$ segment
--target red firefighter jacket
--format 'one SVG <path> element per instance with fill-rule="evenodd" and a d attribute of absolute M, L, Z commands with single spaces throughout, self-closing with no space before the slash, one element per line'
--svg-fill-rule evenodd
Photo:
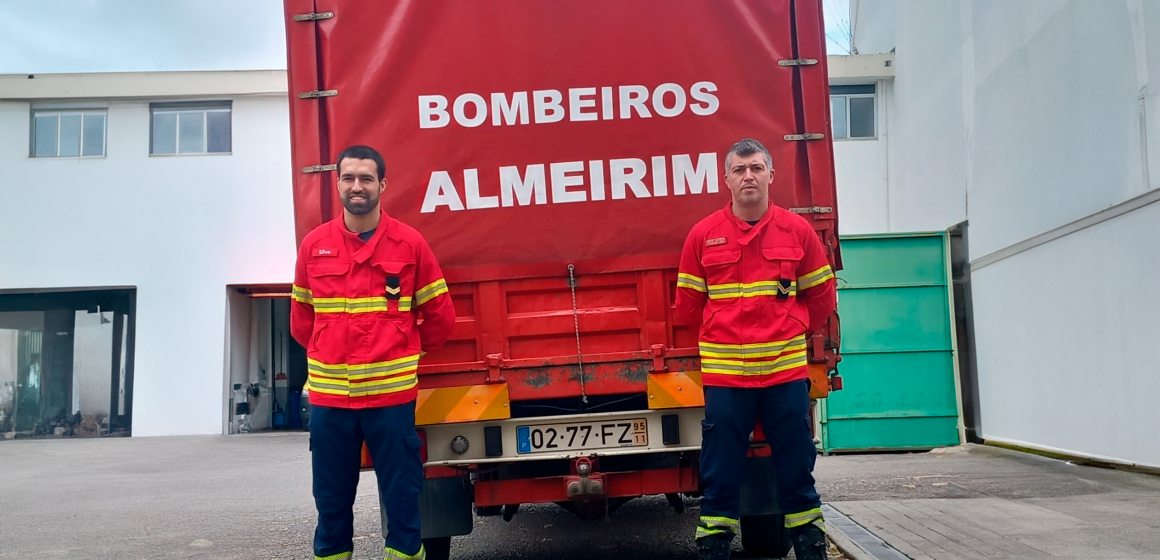
<path fill-rule="evenodd" d="M 299 250 L 294 281 L 290 324 L 292 336 L 306 349 L 308 361 L 308 388 L 312 405 L 353 409 L 392 406 L 416 400 L 418 380 L 417 371 L 420 353 L 438 348 L 449 338 L 456 316 L 441 269 L 421 233 L 384 213 L 373 236 L 365 243 L 346 228 L 341 217 L 321 225 L 306 236 Z"/>
<path fill-rule="evenodd" d="M 730 205 L 694 225 L 685 243 L 680 261 L 676 304 L 678 315 L 689 326 L 698 326 L 703 385 L 729 387 L 764 387 L 807 378 L 806 335 L 822 327 L 836 305 L 835 281 L 824 247 L 815 231 L 804 218 L 773 205 L 756 225 L 752 226 L 733 215 Z"/>

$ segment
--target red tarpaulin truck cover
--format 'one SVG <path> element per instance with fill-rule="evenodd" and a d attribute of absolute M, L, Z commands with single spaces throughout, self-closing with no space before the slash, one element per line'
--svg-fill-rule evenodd
<path fill-rule="evenodd" d="M 462 0 L 285 0 L 297 240 L 343 211 L 335 189 L 335 157 L 347 146 L 364 143 L 380 151 L 386 160 L 385 211 L 423 233 L 446 275 L 457 318 L 449 342 L 421 359 L 415 421 L 421 436 L 426 483 L 420 499 L 425 545 L 431 558 L 448 559 L 451 537 L 471 533 L 473 513 L 512 515 L 517 504 L 554 503 L 592 519 L 639 495 L 665 494 L 680 511 L 680 496 L 701 492 L 698 468 L 704 406 L 696 325 L 680 325 L 673 310 L 681 248 L 693 225 L 728 204 L 723 157 L 740 138 L 757 138 L 771 151 L 776 176 L 770 191 L 773 203 L 802 215 L 818 231 L 833 270 L 840 270 L 822 0 Z M 771 451 L 758 428 L 747 461 L 741 516 L 743 545 L 758 556 L 784 556 L 789 547 L 775 497 Z M 837 315 L 808 340 L 811 396 L 819 399 L 840 388 Z"/>
<path fill-rule="evenodd" d="M 836 253 L 836 216 L 826 68 L 820 1 L 704 0 L 546 2 L 523 0 L 496 0 L 485 2 L 288 0 L 286 16 L 334 13 L 327 19 L 287 21 L 296 227 L 299 242 L 312 228 L 342 212 L 329 168 L 339 151 L 352 144 L 368 144 L 383 153 L 387 167 L 383 208 L 424 235 L 452 281 L 559 274 L 558 263 L 576 263 L 578 273 L 674 267 L 689 227 L 730 200 L 723 178 L 723 157 L 732 143 L 748 136 L 763 142 L 772 154 L 776 177 L 770 193 L 775 204 L 805 214 Z"/>

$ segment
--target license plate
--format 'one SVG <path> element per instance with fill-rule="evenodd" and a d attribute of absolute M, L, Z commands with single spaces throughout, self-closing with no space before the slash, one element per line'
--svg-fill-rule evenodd
<path fill-rule="evenodd" d="M 647 420 L 643 419 L 630 419 L 617 421 L 572 423 L 519 426 L 517 430 L 517 449 L 520 454 L 622 447 L 648 446 Z"/>

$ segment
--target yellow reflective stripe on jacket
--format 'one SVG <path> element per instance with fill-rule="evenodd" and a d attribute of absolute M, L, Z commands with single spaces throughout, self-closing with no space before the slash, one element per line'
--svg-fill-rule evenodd
<path fill-rule="evenodd" d="M 417 305 L 421 306 L 438 296 L 448 292 L 448 288 L 444 279 L 441 278 L 416 291 L 414 296 Z"/>
<path fill-rule="evenodd" d="M 806 365 L 808 360 L 806 351 L 803 350 L 786 354 L 774 360 L 755 361 L 727 360 L 707 358 L 702 359 L 701 372 L 723 375 L 739 375 L 748 376 L 772 374 Z"/>
<path fill-rule="evenodd" d="M 707 292 L 707 287 L 704 279 L 687 273 L 679 273 L 678 276 L 677 286 L 686 288 L 703 293 Z"/>
<path fill-rule="evenodd" d="M 351 313 L 382 312 L 389 311 L 389 304 L 391 300 L 385 297 L 371 297 L 367 298 L 335 298 L 315 299 L 314 303 L 316 312 L 342 312 Z M 399 311 L 406 312 L 411 311 L 413 297 L 400 297 L 397 301 Z"/>
<path fill-rule="evenodd" d="M 321 373 L 327 375 L 355 378 L 386 374 L 397 371 L 414 370 L 417 366 L 420 356 L 416 354 L 387 361 L 364 364 L 326 364 L 308 357 L 308 372 L 313 373 Z"/>
<path fill-rule="evenodd" d="M 798 279 L 800 290 L 805 290 L 819 285 L 834 277 L 831 267 L 828 264 L 816 270 L 803 276 Z"/>
<path fill-rule="evenodd" d="M 316 313 L 362 313 L 379 311 L 383 312 L 388 311 L 388 300 L 384 297 L 367 297 L 363 298 L 314 298 L 313 303 Z"/>
<path fill-rule="evenodd" d="M 417 374 L 412 374 L 369 383 L 354 387 L 349 387 L 332 383 L 327 380 L 320 380 L 312 376 L 308 380 L 308 391 L 350 397 L 364 397 L 405 391 L 418 386 L 418 379 Z"/>
<path fill-rule="evenodd" d="M 796 296 L 796 282 L 791 282 L 789 288 L 783 288 L 779 281 L 759 281 L 761 282 L 708 285 L 708 294 L 710 299 L 727 299 L 740 297 L 744 298 L 762 296 L 777 296 L 784 293 L 790 296 Z"/>
<path fill-rule="evenodd" d="M 327 364 L 308 358 L 309 390 L 327 394 L 357 396 L 367 396 L 407 390 L 417 385 L 418 379 L 416 371 L 419 363 L 419 354 L 384 362 L 351 365 L 343 364 Z"/>
<path fill-rule="evenodd" d="M 313 300 L 312 295 L 312 290 L 295 285 L 292 285 L 292 299 L 301 303 L 311 304 Z"/>
<path fill-rule="evenodd" d="M 700 354 L 703 358 L 735 358 L 750 359 L 776 357 L 787 351 L 805 350 L 806 346 L 806 340 L 804 335 L 800 335 L 792 339 L 766 343 L 755 343 L 735 345 L 704 342 L 699 342 Z"/>

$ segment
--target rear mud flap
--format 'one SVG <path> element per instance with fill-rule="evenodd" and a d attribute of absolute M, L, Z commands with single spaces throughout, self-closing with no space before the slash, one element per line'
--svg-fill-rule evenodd
<path fill-rule="evenodd" d="M 772 457 L 748 457 L 746 461 L 746 477 L 741 489 L 740 512 L 741 517 L 765 515 L 773 515 L 782 513 L 778 504 L 776 485 L 776 474 Z"/>
<path fill-rule="evenodd" d="M 446 478 L 433 478 L 424 480 L 424 488 L 419 497 L 419 502 L 421 521 L 421 538 L 426 539 L 467 535 L 471 533 L 473 521 L 473 495 L 469 480 L 465 477 L 448 477 Z M 387 536 L 387 518 L 380 493 L 380 508 L 382 535 Z"/>

